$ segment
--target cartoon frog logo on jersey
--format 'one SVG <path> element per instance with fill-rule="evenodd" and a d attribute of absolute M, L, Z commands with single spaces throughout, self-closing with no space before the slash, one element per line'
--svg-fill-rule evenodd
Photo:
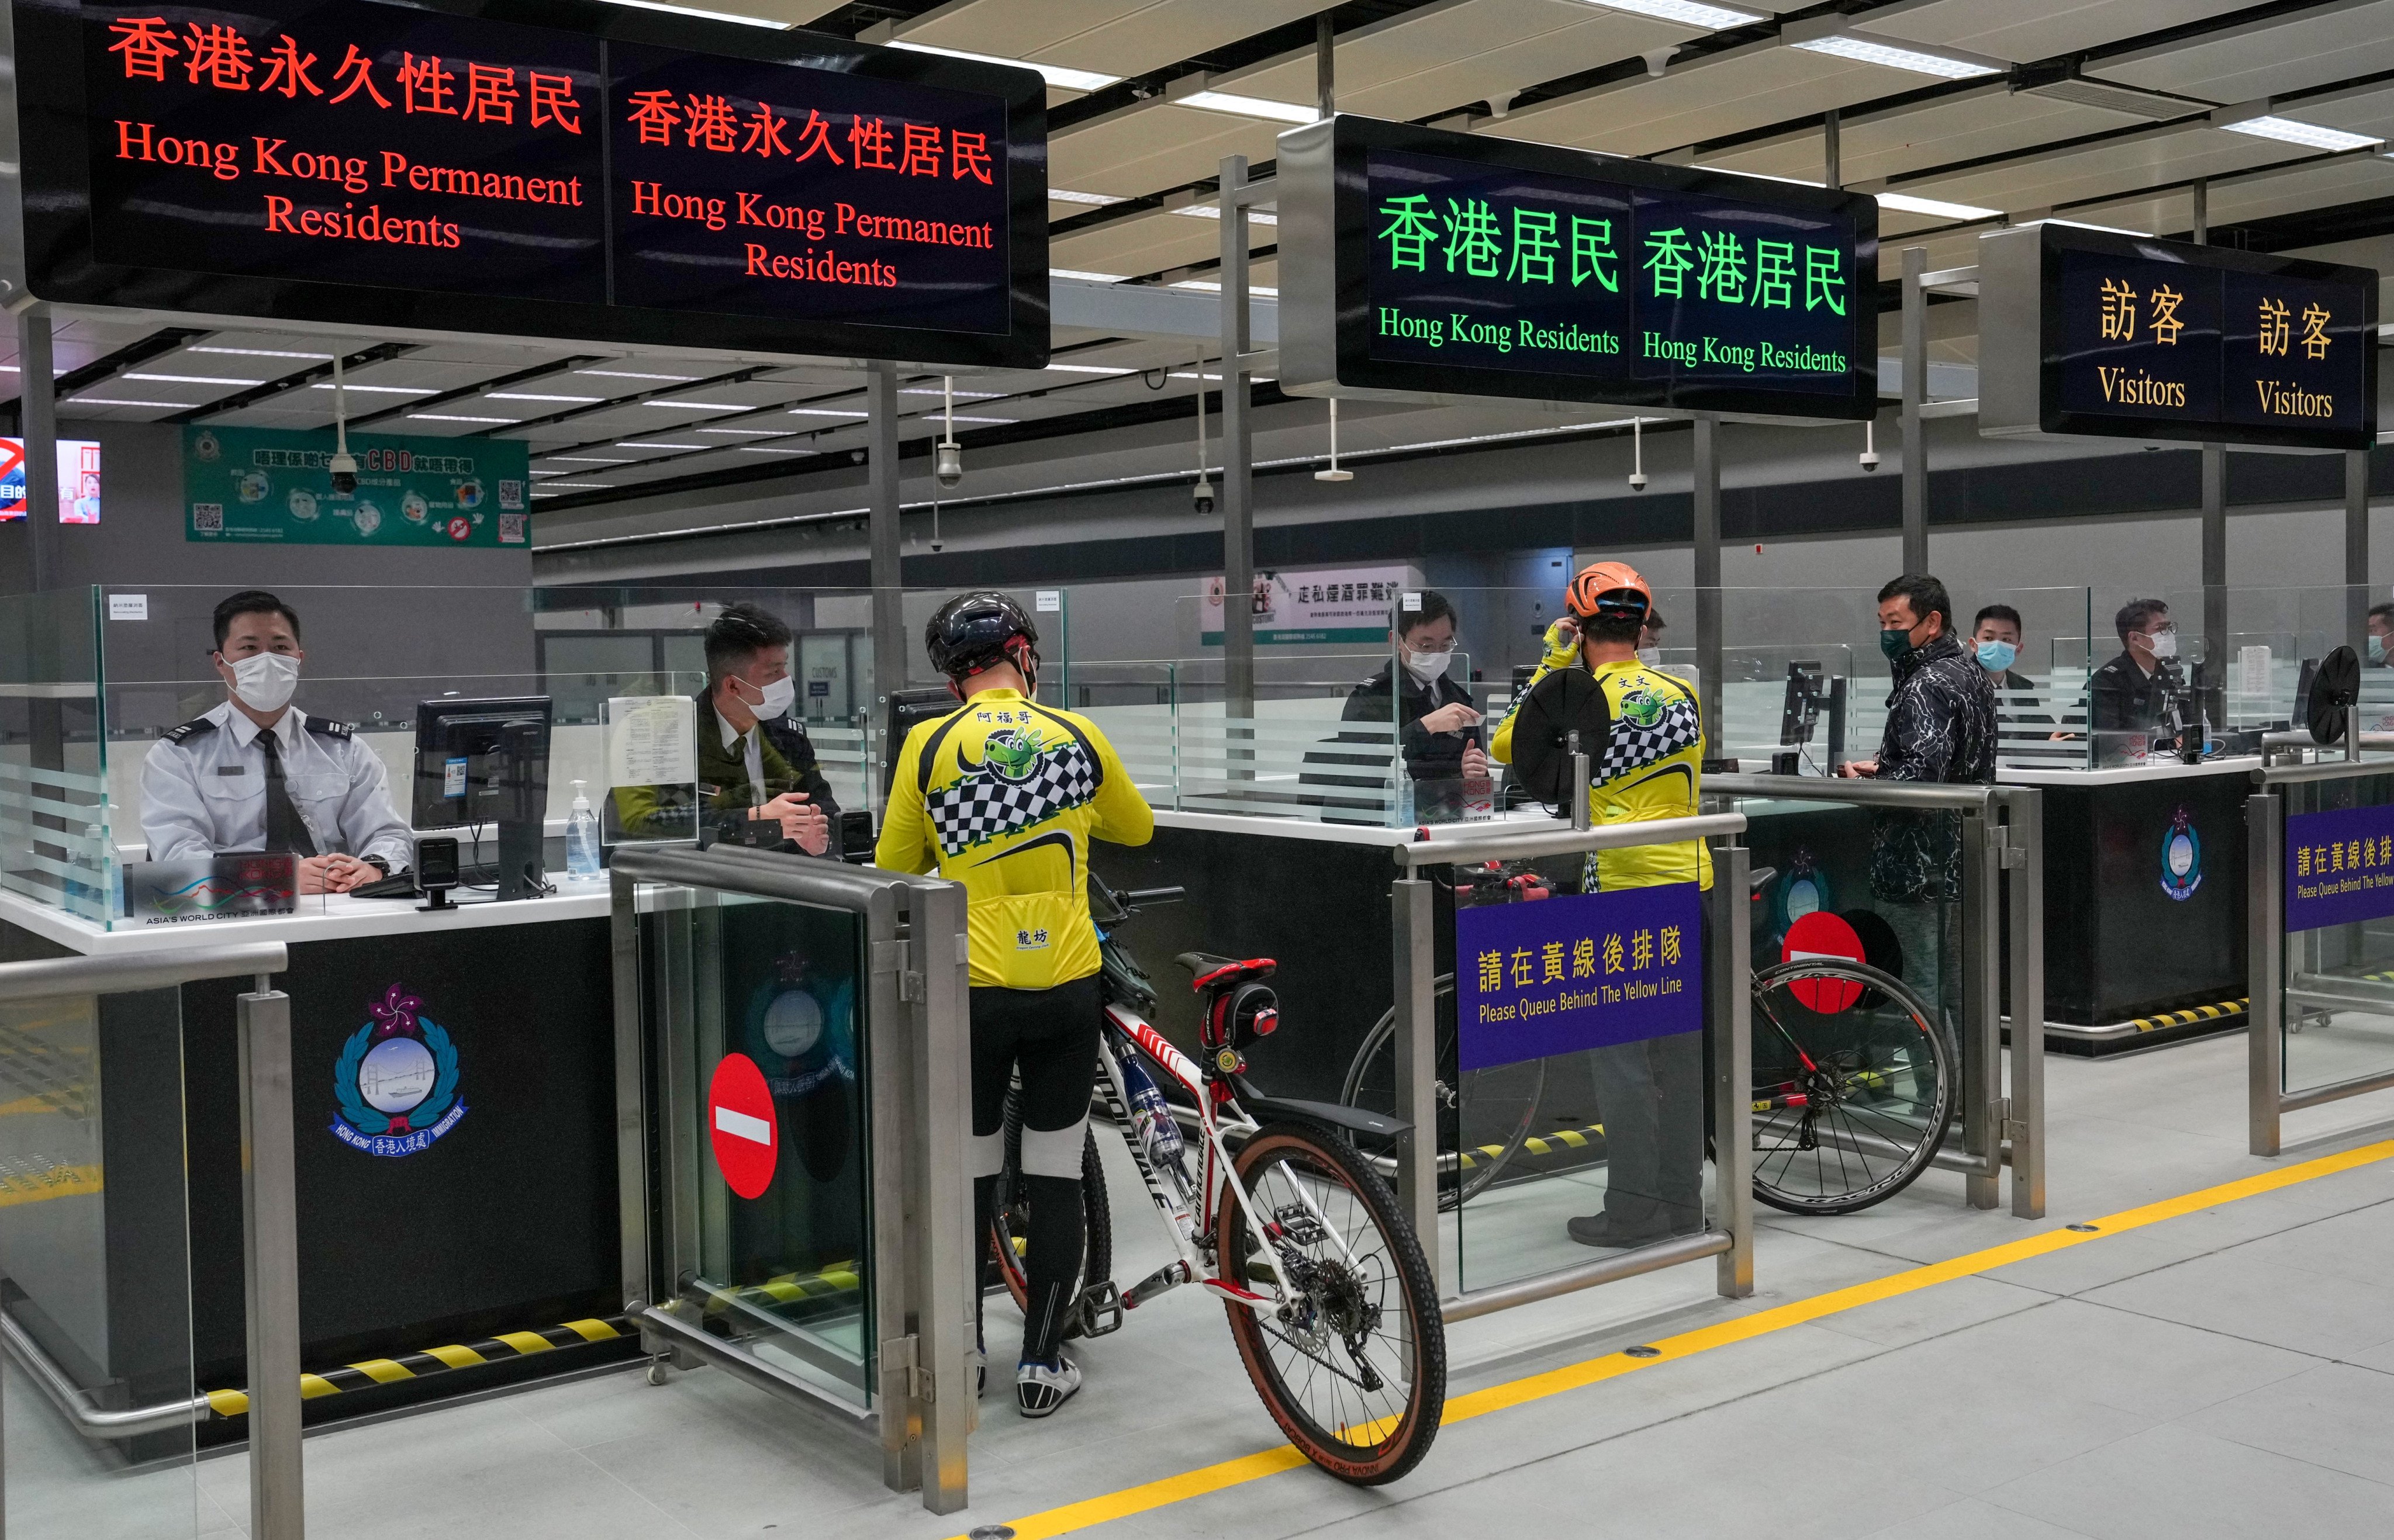
<path fill-rule="evenodd" d="M 990 734 L 984 743 L 984 763 L 1002 779 L 1015 783 L 1026 781 L 1038 770 L 1043 746 L 1041 731 L 1035 727 L 1017 729 L 1000 729 Z"/>
<path fill-rule="evenodd" d="M 1620 708 L 1623 718 L 1637 727 L 1650 729 L 1659 726 L 1663 719 L 1664 709 L 1663 701 L 1651 692 L 1641 687 L 1625 692 L 1621 699 Z"/>

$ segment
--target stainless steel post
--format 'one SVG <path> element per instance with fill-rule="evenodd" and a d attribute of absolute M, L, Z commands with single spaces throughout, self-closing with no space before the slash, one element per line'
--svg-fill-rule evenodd
<path fill-rule="evenodd" d="M 2283 1000 L 2282 794 L 2264 792 L 2247 798 L 2248 1049 L 2248 1147 L 2253 1155 L 2276 1156 L 2281 1151 Z"/>
<path fill-rule="evenodd" d="M 1834 107 L 1825 112 L 1823 120 L 1824 187 L 1831 189 L 1842 189 L 1840 114 Z"/>
<path fill-rule="evenodd" d="M 1319 118 L 1327 119 L 1335 115 L 1335 44 L 1333 20 L 1329 11 L 1323 11 L 1316 17 L 1317 106 Z"/>
<path fill-rule="evenodd" d="M 2207 443 L 2202 445 L 2201 571 L 2203 593 L 2204 688 L 2201 694 L 2216 726 L 2223 723 L 2223 714 L 2217 704 L 2227 681 L 2229 628 L 2227 578 L 2226 444 Z"/>
<path fill-rule="evenodd" d="M 1220 332 L 1222 402 L 1222 488 L 1220 496 L 1224 543 L 1224 650 L 1226 715 L 1235 720 L 1254 717 L 1255 671 L 1252 595 L 1254 577 L 1252 447 L 1252 417 L 1248 389 L 1249 314 L 1249 231 L 1245 193 L 1248 184 L 1246 157 L 1232 155 L 1220 161 Z M 1253 768 L 1233 755 L 1233 773 Z"/>
<path fill-rule="evenodd" d="M 1723 623 L 1718 440 L 1720 425 L 1716 418 L 1701 415 L 1692 424 L 1691 466 L 1693 574 L 1696 594 L 1700 710 L 1705 733 L 1717 750 L 1721 733 Z"/>
<path fill-rule="evenodd" d="M 1751 852 L 1734 838 L 1714 853 L 1714 1008 L 1711 1026 L 1714 1043 L 1714 1140 L 1718 1226 L 1730 1237 L 1730 1248 L 1717 1259 L 1717 1290 L 1726 1298 L 1746 1298 L 1754 1292 L 1752 1164 L 1751 925 L 1747 913 Z"/>
<path fill-rule="evenodd" d="M 923 1439 L 926 1429 L 915 1390 L 920 1312 L 918 1255 L 923 1242 L 920 1207 L 916 1197 L 916 1142 L 910 1133 L 918 1117 L 919 1044 L 905 998 L 903 957 L 894 904 L 875 904 L 864 915 L 871 968 L 867 997 L 873 1254 L 872 1282 L 877 1350 L 874 1393 L 883 1449 L 885 1486 L 893 1491 L 930 1490 L 924 1479 Z"/>
<path fill-rule="evenodd" d="M 306 1531 L 301 1440 L 301 1371 L 296 1222 L 296 1164 L 289 999 L 282 991 L 258 990 L 237 997 L 237 1025 L 240 1060 L 249 1442 L 250 1534 L 256 1540 L 301 1540 Z"/>
<path fill-rule="evenodd" d="M 1961 909 L 1962 1014 L 1960 1024 L 1965 1152 L 1986 1165 L 1965 1176 L 1966 1202 L 1974 1208 L 1994 1208 L 2000 1202 L 2003 1074 L 1999 1051 L 2000 1010 L 1998 998 L 2000 935 L 1998 893 L 2000 831 L 1980 809 L 1966 809 L 1959 819 L 1963 849 L 1963 893 L 1958 896 Z"/>
<path fill-rule="evenodd" d="M 30 309 L 18 316 L 20 435 L 24 450 L 24 479 L 29 591 L 45 592 L 57 585 L 56 561 L 59 540 L 53 332 L 51 316 L 45 309 Z"/>
<path fill-rule="evenodd" d="M 619 1190 L 619 1240 L 623 1309 L 634 1318 L 658 1297 L 650 1276 L 648 1121 L 638 928 L 635 908 L 636 881 L 623 872 L 611 872 L 611 935 L 614 1019 L 616 1152 Z"/>
<path fill-rule="evenodd" d="M 2008 809 L 2009 969 L 2013 1027 L 2009 1056 L 2009 1114 L 2006 1131 L 2011 1145 L 2011 1212 L 2023 1219 L 2043 1218 L 2045 1211 L 2045 1021 L 2042 794 L 2038 788 L 2007 788 L 2004 793 Z"/>
<path fill-rule="evenodd" d="M 866 396 L 869 415 L 868 503 L 869 579 L 872 589 L 874 710 L 867 726 L 869 805 L 880 806 L 885 778 L 901 745 L 883 741 L 888 722 L 888 702 L 891 693 L 905 686 L 908 671 L 907 633 L 902 601 L 901 449 L 899 439 L 898 374 L 895 364 L 879 360 L 869 364 Z"/>
<path fill-rule="evenodd" d="M 1445 1298 L 1438 1207 L 1438 1115 L 1435 992 L 1435 930 L 1432 883 L 1421 878 L 1406 877 L 1394 881 L 1391 893 L 1395 1014 L 1395 1098 L 1399 1116 L 1412 1125 L 1412 1132 L 1399 1146 L 1398 1193 L 1400 1207 L 1414 1228 L 1440 1299 Z"/>
<path fill-rule="evenodd" d="M 915 1150 L 923 1165 L 918 1188 L 923 1211 L 918 1364 L 922 1366 L 921 1414 L 923 1421 L 922 1502 L 933 1513 L 954 1513 L 967 1503 L 967 1438 L 975 1406 L 975 1292 L 979 1281 L 967 1148 L 970 1122 L 968 994 L 966 896 L 961 885 L 926 879 L 914 883 L 908 954 L 909 971 L 918 976 L 914 1004 Z"/>
<path fill-rule="evenodd" d="M 1902 460 L 1901 464 L 1901 570 L 1910 575 L 1927 571 L 1927 459 L 1926 430 L 1921 410 L 1926 398 L 1927 364 L 1925 313 L 1927 295 L 1920 281 L 1926 271 L 1927 248 L 1906 247 L 1901 254 L 1901 336 Z"/>
<path fill-rule="evenodd" d="M 2366 614 L 2369 607 L 2370 500 L 2370 450 L 2345 451 L 2345 543 L 2344 581 L 2347 586 L 2347 643 L 2366 659 Z"/>

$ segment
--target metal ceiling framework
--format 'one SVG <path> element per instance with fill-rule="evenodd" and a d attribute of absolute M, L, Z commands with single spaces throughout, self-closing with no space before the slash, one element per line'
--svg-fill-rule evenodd
<path fill-rule="evenodd" d="M 2156 233 L 2185 232 L 2201 186 L 2214 234 L 2272 249 L 2361 241 L 2394 232 L 2394 0 L 710 0 L 704 9 L 912 46 L 1012 58 L 1050 78 L 1051 263 L 1059 272 L 1129 289 L 1205 289 L 1218 253 L 1217 163 L 1238 152 L 1267 172 L 1276 133 L 1314 111 L 1319 22 L 1329 23 L 1341 108 L 1497 136 L 1816 182 L 1826 176 L 1824 115 L 1838 114 L 1843 184 L 1883 197 L 1883 277 L 1894 273 L 1903 244 L 1927 244 L 1932 268 L 1967 261 L 1976 237 L 2001 223 L 2052 216 Z M 866 442 L 862 372 L 839 363 L 611 353 L 521 340 L 387 342 L 251 326 L 209 332 L 74 314 L 58 325 L 59 410 L 67 419 L 320 428 L 332 422 L 332 351 L 341 347 L 352 425 L 415 435 L 522 438 L 532 449 L 537 510 L 558 512 L 734 483 L 851 471 Z M 1059 323 L 1051 368 L 957 376 L 957 424 L 965 445 L 1055 439 L 1059 455 L 1204 389 L 1203 336 Z M 917 452 L 938 429 L 940 375 L 901 380 L 902 437 Z M 1270 289 L 1271 229 L 1256 230 L 1256 283 Z"/>

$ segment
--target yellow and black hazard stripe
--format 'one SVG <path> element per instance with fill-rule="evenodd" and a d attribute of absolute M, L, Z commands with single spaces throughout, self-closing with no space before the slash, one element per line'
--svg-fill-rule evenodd
<path fill-rule="evenodd" d="M 786 1273 L 759 1284 L 729 1288 L 707 1288 L 706 1312 L 716 1314 L 736 1303 L 766 1307 L 854 1295 L 862 1290 L 862 1278 L 854 1260 L 833 1263 L 814 1273 Z"/>
<path fill-rule="evenodd" d="M 2140 1033 L 2210 1022 L 2229 1021 L 2246 1014 L 2250 997 L 2134 1019 L 2128 1024 Z"/>
<path fill-rule="evenodd" d="M 324 1372 L 301 1374 L 302 1399 L 316 1399 L 371 1386 L 414 1379 L 443 1372 L 546 1352 L 559 1348 L 619 1339 L 633 1335 L 627 1319 L 618 1317 L 607 1320 L 584 1319 L 537 1330 L 511 1332 L 471 1344 L 437 1347 L 394 1358 L 376 1359 L 343 1365 Z M 250 1406 L 246 1390 L 224 1390 L 206 1392 L 206 1399 L 217 1416 L 230 1417 L 244 1415 Z"/>
<path fill-rule="evenodd" d="M 1548 1155 L 1592 1148 L 1604 1135 L 1603 1126 L 1599 1124 L 1526 1137 L 1516 1155 Z M 1463 1169 L 1476 1169 L 1480 1158 L 1496 1161 L 1506 1158 L 1505 1144 L 1495 1143 L 1472 1147 L 1462 1152 L 1459 1157 Z"/>

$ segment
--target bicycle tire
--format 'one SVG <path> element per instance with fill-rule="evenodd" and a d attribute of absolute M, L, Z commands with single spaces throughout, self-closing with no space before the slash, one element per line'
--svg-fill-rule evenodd
<path fill-rule="evenodd" d="M 1760 970 L 1753 975 L 1753 1192 L 1757 1200 L 1784 1212 L 1821 1215 L 1858 1212 L 1901 1193 L 1932 1162 L 1951 1126 L 1955 1092 L 1950 1051 L 1928 1007 L 1901 980 L 1869 965 L 1838 959 L 1798 959 Z M 1813 1001 L 1806 1000 L 1787 985 L 1813 983 Z"/>
<path fill-rule="evenodd" d="M 1441 1174 L 1439 1200 L 1441 1211 L 1453 1211 L 1485 1189 L 1519 1152 L 1533 1131 L 1546 1076 L 1546 1061 L 1537 1059 L 1527 1065 L 1507 1065 L 1507 1069 L 1523 1070 L 1532 1077 L 1525 1094 L 1516 1090 L 1522 1103 L 1519 1117 L 1505 1117 L 1490 1141 L 1456 1152 L 1456 1164 L 1462 1176 L 1459 1184 Z M 1342 1089 L 1341 1103 L 1401 1117 L 1392 1094 L 1373 1094 L 1379 1084 L 1393 1086 L 1393 1064 L 1384 1077 L 1375 1073 L 1374 1060 L 1393 1051 L 1396 1014 L 1392 1006 L 1372 1028 L 1350 1063 Z M 1454 976 L 1446 972 L 1436 979 L 1438 1012 L 1442 1024 L 1451 1023 L 1454 1006 Z M 1443 1068 L 1456 1062 L 1455 1033 L 1451 1025 L 1441 1024 L 1438 1061 Z M 1480 1071 L 1457 1075 L 1456 1105 L 1471 1104 Z"/>
<path fill-rule="evenodd" d="M 1006 1149 L 996 1209 L 989 1224 L 989 1251 L 1002 1283 L 1019 1312 L 1028 1313 L 1029 1289 L 1024 1259 L 1027 1244 L 1020 1220 L 1027 1205 L 1019 1166 L 1019 1116 L 1010 1089 L 1006 1129 Z M 1085 1129 L 1082 1179 L 1084 1251 L 1071 1296 L 1076 1302 L 1091 1285 L 1110 1279 L 1112 1267 L 1111 1213 L 1100 1153 L 1092 1129 Z M 1082 1334 L 1082 1321 L 1075 1312 L 1062 1334 L 1067 1340 Z"/>
<path fill-rule="evenodd" d="M 1445 1400 L 1446 1351 L 1436 1288 L 1427 1261 L 1388 1184 L 1339 1135 L 1309 1122 L 1287 1120 L 1266 1125 L 1248 1139 L 1235 1157 L 1232 1176 L 1256 1204 L 1258 1219 L 1280 1229 L 1316 1280 L 1303 1287 L 1300 1320 L 1284 1310 L 1269 1319 L 1236 1301 L 1225 1301 L 1230 1330 L 1257 1394 L 1284 1435 L 1313 1464 L 1344 1481 L 1367 1487 L 1397 1480 L 1417 1466 L 1435 1440 Z M 1304 1361 L 1329 1369 L 1335 1408 L 1338 1378 L 1357 1384 L 1368 1394 L 1381 1368 L 1371 1349 L 1375 1338 L 1386 1340 L 1390 1373 L 1413 1366 L 1401 1398 L 1355 1399 L 1359 1421 L 1333 1421 L 1368 1442 L 1349 1442 L 1294 1391 L 1275 1352 L 1275 1338 Z M 1227 1195 L 1217 1215 L 1216 1246 L 1227 1281 L 1247 1287 L 1255 1262 L 1239 1200 Z M 1288 1168 L 1293 1164 L 1329 1198 L 1308 1207 Z M 1272 1206 L 1271 1168 L 1278 1168 L 1288 1201 Z M 1392 1313 L 1400 1325 L 1395 1335 L 1377 1329 Z M 1280 1271 L 1297 1271 L 1282 1252 L 1272 1264 Z M 1296 1334 L 1310 1334 L 1319 1351 L 1309 1351 Z M 1333 1351 L 1365 1377 L 1347 1374 Z M 1303 1385 L 1312 1389 L 1320 1377 L 1308 1373 Z M 1323 1220 L 1343 1233 L 1335 1240 Z"/>

